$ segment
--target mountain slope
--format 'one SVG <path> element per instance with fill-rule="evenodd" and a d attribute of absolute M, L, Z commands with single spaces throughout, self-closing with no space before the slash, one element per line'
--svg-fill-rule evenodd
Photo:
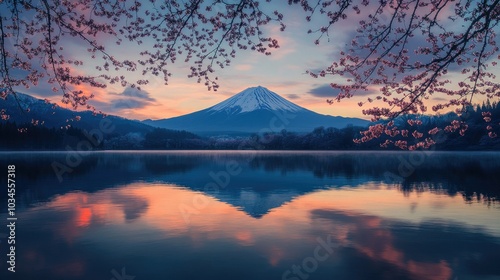
<path fill-rule="evenodd" d="M 68 125 L 87 130 L 99 129 L 100 124 L 103 119 L 110 120 L 109 125 L 115 127 L 111 133 L 123 135 L 132 132 L 143 134 L 153 130 L 153 127 L 137 121 L 131 120 L 116 116 L 110 115 L 104 116 L 99 114 L 95 115 L 90 111 L 81 111 L 79 112 L 59 107 L 59 106 L 54 107 L 43 100 L 21 93 L 16 93 L 19 101 L 19 104 L 14 97 L 10 95 L 4 100 L 0 100 L 0 108 L 5 109 L 10 118 L 9 121 L 19 124 L 31 123 L 34 120 L 43 121 L 43 126 L 51 128 L 60 128 Z M 81 117 L 79 121 L 76 120 L 77 115 Z M 19 105 L 22 107 L 23 111 L 19 108 Z"/>
<path fill-rule="evenodd" d="M 226 100 L 206 109 L 185 115 L 168 119 L 156 120 L 145 120 L 144 123 L 155 126 L 172 129 L 182 129 L 199 133 L 240 132 L 250 133 L 255 132 L 278 132 L 284 129 L 289 131 L 300 132 L 308 132 L 319 126 L 342 128 L 349 125 L 362 126 L 366 126 L 368 121 L 356 118 L 349 118 L 319 114 L 299 106 L 283 98 L 277 94 L 263 87 L 259 86 L 247 89 Z"/>
<path fill-rule="evenodd" d="M 248 88 L 241 92 L 207 109 L 210 112 L 220 112 L 224 111 L 230 114 L 235 114 L 249 112 L 257 110 L 280 110 L 284 111 L 297 112 L 305 109 L 283 98 L 277 94 L 263 87 L 259 86 L 258 87 Z"/>

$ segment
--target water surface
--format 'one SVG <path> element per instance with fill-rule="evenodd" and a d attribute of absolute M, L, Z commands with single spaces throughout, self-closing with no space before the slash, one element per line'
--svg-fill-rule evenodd
<path fill-rule="evenodd" d="M 67 153 L 1 153 L 0 166 L 16 165 L 17 185 L 16 274 L 7 273 L 5 261 L 1 265 L 3 279 L 195 279 L 500 279 L 500 188 L 500 153 L 303 152 L 155 152 L 103 152 L 84 154 L 81 162 L 69 160 Z M 53 167 L 64 165 L 69 168 L 59 179 Z M 0 244 L 1 260 L 5 260 L 6 242 L 5 237 Z M 6 221 L 6 206 L 0 209 L 0 220 Z"/>

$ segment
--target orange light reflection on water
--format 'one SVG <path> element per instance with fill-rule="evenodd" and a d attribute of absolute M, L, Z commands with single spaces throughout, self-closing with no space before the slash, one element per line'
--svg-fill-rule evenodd
<path fill-rule="evenodd" d="M 60 221 L 57 231 L 69 244 L 86 232 L 89 228 L 112 224 L 119 225 L 137 224 L 135 236 L 140 235 L 140 231 L 152 231 L 158 239 L 181 236 L 190 238 L 194 247 L 201 246 L 207 241 L 217 239 L 230 240 L 242 246 L 252 246 L 268 259 L 270 265 L 275 266 L 286 259 L 300 258 L 304 255 L 298 246 L 290 246 L 304 241 L 313 244 L 318 236 L 317 232 L 331 235 L 335 241 L 343 246 L 350 246 L 370 259 L 389 263 L 406 271 L 417 278 L 438 279 L 449 279 L 453 273 L 449 264 L 443 260 L 432 262 L 419 261 L 408 258 L 404 250 L 395 245 L 395 239 L 392 232 L 386 226 L 389 221 L 400 221 L 417 224 L 427 220 L 456 221 L 472 228 L 481 228 L 493 235 L 500 236 L 498 217 L 491 212 L 499 210 L 479 203 L 470 204 L 465 207 L 463 198 L 459 196 L 454 197 L 428 192 L 405 195 L 396 189 L 385 186 L 368 184 L 361 188 L 343 188 L 318 191 L 298 197 L 281 205 L 259 218 L 253 217 L 236 206 L 206 195 L 173 185 L 159 184 L 134 183 L 120 188 L 108 189 L 94 193 L 74 192 L 58 196 L 48 203 L 31 209 L 23 219 L 29 220 L 30 212 L 34 213 L 40 210 L 52 210 L 74 213 L 64 216 L 66 220 Z"/>

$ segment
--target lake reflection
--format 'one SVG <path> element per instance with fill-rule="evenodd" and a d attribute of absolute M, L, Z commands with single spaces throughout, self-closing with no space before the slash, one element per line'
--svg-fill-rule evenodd
<path fill-rule="evenodd" d="M 500 279 L 500 269 L 497 263 L 500 258 L 500 212 L 499 199 L 500 153 L 433 153 L 419 159 L 413 153 L 324 153 L 176 152 L 156 153 L 98 153 L 87 155 L 82 163 L 59 182 L 51 167 L 53 161 L 64 162 L 66 154 L 4 154 L 0 160 L 2 165 L 15 163 L 18 175 L 17 271 L 14 278 L 2 268 L 2 279 L 133 279 L 186 279 Z M 3 206 L 0 218 L 5 221 L 6 214 Z"/>

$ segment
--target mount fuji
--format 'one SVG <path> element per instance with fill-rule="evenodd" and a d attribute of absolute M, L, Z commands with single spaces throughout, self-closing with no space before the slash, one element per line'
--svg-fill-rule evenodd
<path fill-rule="evenodd" d="M 349 118 L 337 116 L 323 115 L 299 106 L 289 101 L 264 87 L 258 86 L 249 88 L 211 107 L 192 113 L 172 118 L 156 120 L 145 120 L 143 122 L 149 125 L 164 128 L 189 131 L 202 134 L 235 133 L 278 132 L 284 129 L 288 131 L 299 132 L 309 132 L 319 126 L 341 128 L 349 125 L 360 126 L 366 126 L 368 121 L 357 118 Z"/>

